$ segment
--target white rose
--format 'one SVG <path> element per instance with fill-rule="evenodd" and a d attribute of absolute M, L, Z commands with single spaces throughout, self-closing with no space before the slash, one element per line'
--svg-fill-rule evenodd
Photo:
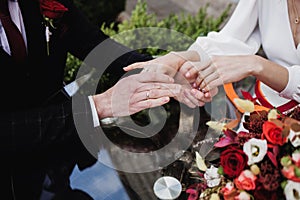
<path fill-rule="evenodd" d="M 219 185 L 221 181 L 221 178 L 219 174 L 218 173 L 218 168 L 217 168 L 212 165 L 211 164 L 210 168 L 208 168 L 204 174 L 204 178 L 206 179 L 208 187 L 214 187 Z"/>
<path fill-rule="evenodd" d="M 299 182 L 295 182 L 290 180 L 288 180 L 286 185 L 284 189 L 284 192 L 286 199 L 291 200 L 297 200 L 299 199 L 300 189 L 300 184 Z M 296 195 L 298 196 L 295 196 Z"/>
<path fill-rule="evenodd" d="M 268 141 L 259 139 L 253 138 L 252 138 L 246 142 L 243 146 L 243 150 L 248 157 L 248 165 L 252 165 L 252 164 L 260 162 L 263 159 L 267 152 L 267 142 Z"/>
<path fill-rule="evenodd" d="M 294 147 L 296 147 L 300 146 L 300 131 L 295 131 L 291 129 L 290 128 L 290 132 L 288 138 Z"/>

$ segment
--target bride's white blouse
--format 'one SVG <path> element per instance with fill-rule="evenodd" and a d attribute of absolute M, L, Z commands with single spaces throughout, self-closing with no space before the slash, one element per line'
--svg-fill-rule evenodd
<path fill-rule="evenodd" d="M 204 52 L 208 55 L 233 55 L 256 54 L 262 44 L 262 46 L 264 51 L 269 60 L 273 61 L 287 68 L 289 72 L 289 81 L 285 89 L 279 93 L 272 90 L 268 86 L 263 86 L 264 93 L 266 94 L 268 100 L 275 105 L 281 104 L 289 99 L 293 99 L 300 102 L 300 44 L 296 47 L 294 44 L 293 36 L 289 20 L 287 0 L 240 0 L 235 10 L 227 23 L 220 32 L 211 32 L 205 37 L 198 37 L 194 44 L 190 46 L 189 50 L 194 50 L 198 51 L 201 57 L 205 56 Z M 281 77 L 273 77 L 277 79 Z"/>

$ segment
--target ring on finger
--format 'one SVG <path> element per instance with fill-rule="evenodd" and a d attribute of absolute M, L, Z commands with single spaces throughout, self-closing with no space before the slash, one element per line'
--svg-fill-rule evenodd
<path fill-rule="evenodd" d="M 147 91 L 146 94 L 146 99 L 149 99 L 150 97 L 150 91 Z"/>
<path fill-rule="evenodd" d="M 198 90 L 203 93 L 206 93 L 207 92 L 205 88 L 202 88 L 202 90 L 199 86 Z"/>
<path fill-rule="evenodd" d="M 143 70 L 144 72 L 148 72 L 150 70 L 148 68 L 144 68 Z"/>

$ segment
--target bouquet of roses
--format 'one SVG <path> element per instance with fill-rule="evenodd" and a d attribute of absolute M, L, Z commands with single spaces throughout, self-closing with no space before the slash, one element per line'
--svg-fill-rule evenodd
<path fill-rule="evenodd" d="M 228 124 L 214 121 L 210 121 L 206 124 L 215 130 L 219 130 L 222 134 L 218 141 L 214 145 L 214 149 L 220 150 L 220 155 L 216 162 L 208 162 L 196 151 L 195 162 L 197 169 L 198 182 L 192 184 L 187 187 L 186 191 L 189 195 L 187 200 L 196 200 L 201 199 L 216 200 L 220 199 L 229 200 L 266 199 L 270 200 L 281 199 L 293 200 L 294 199 L 300 199 L 300 121 L 300 107 L 296 107 L 292 110 L 285 114 L 280 113 L 276 108 L 272 109 L 253 110 L 252 101 L 242 100 L 241 107 L 248 112 L 243 123 L 244 131 L 235 132 Z"/>

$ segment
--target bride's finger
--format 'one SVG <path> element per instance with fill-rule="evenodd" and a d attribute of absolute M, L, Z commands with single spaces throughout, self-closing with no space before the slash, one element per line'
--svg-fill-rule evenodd
<path fill-rule="evenodd" d="M 223 79 L 219 78 L 218 78 L 214 80 L 213 80 L 204 86 L 204 88 L 207 88 L 207 90 L 212 90 L 212 88 L 217 88 L 219 86 L 224 85 L 224 83 Z"/>
<path fill-rule="evenodd" d="M 188 77 L 197 76 L 197 75 L 199 71 L 203 71 L 204 70 L 209 66 L 210 62 L 206 61 L 202 61 L 200 62 L 189 62 L 190 66 L 188 69 L 189 70 L 185 72 L 185 75 L 188 79 Z"/>
<path fill-rule="evenodd" d="M 198 76 L 193 87 L 200 87 L 200 86 L 204 81 L 207 85 L 211 79 L 207 78 L 211 76 L 214 77 L 215 77 L 217 73 L 216 72 L 214 67 L 209 67 L 203 70 L 204 71 L 199 71 L 198 74 Z M 202 86 L 201 89 L 203 88 Z"/>
<path fill-rule="evenodd" d="M 219 79 L 219 75 L 215 73 L 213 73 L 208 75 L 199 83 L 197 83 L 199 88 L 202 89 L 206 88 L 204 89 L 207 91 L 208 91 L 212 89 L 213 88 L 215 88 L 210 86 L 211 82 L 216 80 Z"/>
<path fill-rule="evenodd" d="M 183 96 L 182 102 L 187 106 L 191 108 L 195 108 L 197 106 L 187 97 L 186 96 L 184 93 Z"/>
<path fill-rule="evenodd" d="M 215 87 L 208 92 L 204 94 L 205 96 L 205 98 L 211 98 L 215 96 L 218 92 L 218 90 L 219 92 L 218 87 Z"/>
<path fill-rule="evenodd" d="M 204 94 L 201 92 L 197 90 L 196 90 L 194 94 L 190 89 L 186 89 L 184 92 L 184 94 L 189 100 L 191 102 L 196 106 L 202 106 L 206 103 L 203 101 L 202 102 L 202 98 L 204 98 Z M 195 90 L 194 88 L 193 90 Z M 198 94 L 195 94 L 196 93 Z"/>
<path fill-rule="evenodd" d="M 191 63 L 193 62 L 187 61 L 185 62 L 184 63 L 181 67 L 180 66 L 179 73 L 180 73 L 184 76 L 189 78 L 189 76 L 190 78 L 192 73 L 188 74 L 188 75 L 187 77 L 187 73 L 194 68 L 194 65 Z M 194 71 L 197 71 L 195 68 Z"/>

